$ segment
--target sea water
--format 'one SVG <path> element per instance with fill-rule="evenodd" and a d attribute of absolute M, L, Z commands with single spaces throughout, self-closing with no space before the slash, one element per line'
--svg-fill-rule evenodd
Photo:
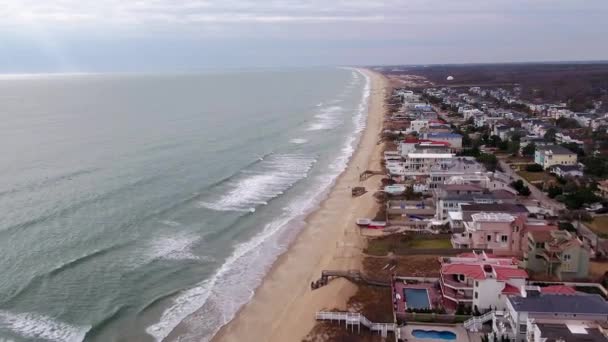
<path fill-rule="evenodd" d="M 303 227 L 303 218 L 317 206 L 346 165 L 365 123 L 370 86 L 367 77 L 355 70 L 335 68 L 180 74 L 95 74 L 39 75 L 0 77 L 0 291 L 0 339 L 18 341 L 162 341 L 180 322 L 186 326 L 180 341 L 208 340 L 248 301 L 270 267 Z"/>

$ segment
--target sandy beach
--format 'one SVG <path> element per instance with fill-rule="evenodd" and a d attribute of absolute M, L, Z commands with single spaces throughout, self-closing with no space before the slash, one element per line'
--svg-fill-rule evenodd
<path fill-rule="evenodd" d="M 356 291 L 356 286 L 344 280 L 333 280 L 329 285 L 314 291 L 310 290 L 310 283 L 319 278 L 322 270 L 331 269 L 343 270 L 360 268 L 361 261 L 360 252 L 365 243 L 355 223 L 357 217 L 373 217 L 378 209 L 373 194 L 380 180 L 378 176 L 370 178 L 364 182 L 359 181 L 360 172 L 367 169 L 380 170 L 382 144 L 377 144 L 383 121 L 384 91 L 387 84 L 385 77 L 367 70 L 362 70 L 371 78 L 371 92 L 367 124 L 358 146 L 347 168 L 338 178 L 336 184 L 318 210 L 313 213 L 307 218 L 305 227 L 288 251 L 277 260 L 250 302 L 242 308 L 234 319 L 220 330 L 213 341 L 301 341 L 313 327 L 315 312 L 322 309 L 345 308 L 347 301 Z M 364 186 L 370 191 L 358 198 L 351 198 L 351 188 L 355 186 Z"/>

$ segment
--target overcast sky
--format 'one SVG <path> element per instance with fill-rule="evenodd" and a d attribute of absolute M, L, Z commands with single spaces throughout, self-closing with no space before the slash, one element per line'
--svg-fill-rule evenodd
<path fill-rule="evenodd" d="M 0 0 L 0 73 L 182 70 L 218 68 L 327 65 L 413 64 L 569 60 L 608 60 L 608 0 L 281 0 Z"/>

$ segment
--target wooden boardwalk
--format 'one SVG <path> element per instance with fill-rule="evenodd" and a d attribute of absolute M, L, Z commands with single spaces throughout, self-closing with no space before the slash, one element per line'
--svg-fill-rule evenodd
<path fill-rule="evenodd" d="M 363 284 L 374 286 L 383 287 L 390 287 L 390 281 L 383 281 L 379 280 L 371 279 L 367 277 L 357 270 L 348 270 L 344 271 L 336 270 L 323 270 L 322 273 L 321 278 L 315 282 L 311 283 L 311 288 L 314 289 L 318 288 L 327 284 L 331 278 L 344 278 L 354 283 Z"/>

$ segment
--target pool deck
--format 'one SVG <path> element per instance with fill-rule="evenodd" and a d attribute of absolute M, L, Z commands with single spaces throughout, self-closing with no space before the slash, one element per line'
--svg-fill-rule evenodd
<path fill-rule="evenodd" d="M 474 342 L 481 341 L 481 337 L 476 334 L 469 334 L 462 326 L 450 325 L 430 325 L 432 324 L 424 325 L 415 325 L 417 324 L 409 325 L 409 324 L 401 328 L 401 337 L 407 339 L 407 341 L 426 342 L 445 342 L 449 340 L 441 339 L 417 338 L 412 335 L 412 330 L 423 330 L 448 331 L 453 333 L 457 336 L 455 340 L 450 340 L 448 341 L 461 342 L 467 342 L 471 341 Z"/>
<path fill-rule="evenodd" d="M 405 284 L 401 281 L 395 281 L 392 286 L 393 296 L 394 310 L 398 313 L 405 313 L 407 306 L 407 298 L 403 298 L 404 289 L 426 289 L 428 292 L 430 303 L 432 308 L 437 307 L 442 298 L 439 292 L 432 283 Z M 400 294 L 401 300 L 396 299 L 396 294 Z"/>

